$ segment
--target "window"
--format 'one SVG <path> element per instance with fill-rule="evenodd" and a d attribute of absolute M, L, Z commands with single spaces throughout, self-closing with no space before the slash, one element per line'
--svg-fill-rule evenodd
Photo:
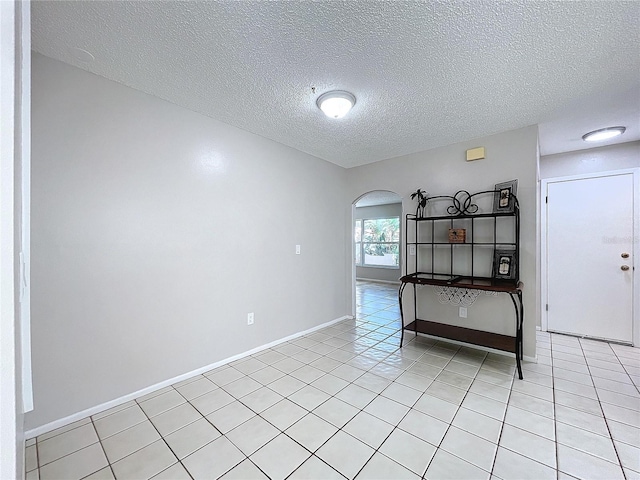
<path fill-rule="evenodd" d="M 369 219 L 359 219 L 355 220 L 354 233 L 356 265 L 361 266 L 370 266 L 392 268 L 399 268 L 399 236 L 400 226 L 399 217 L 389 217 L 391 218 Z"/>

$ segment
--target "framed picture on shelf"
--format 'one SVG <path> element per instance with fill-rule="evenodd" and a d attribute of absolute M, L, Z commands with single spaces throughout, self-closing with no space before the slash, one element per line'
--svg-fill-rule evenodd
<path fill-rule="evenodd" d="M 514 211 L 515 207 L 515 197 L 517 194 L 517 179 L 495 185 L 493 213 L 510 213 Z"/>
<path fill-rule="evenodd" d="M 450 228 L 448 231 L 448 239 L 449 243 L 465 243 L 466 239 L 466 229 L 454 228 Z"/>
<path fill-rule="evenodd" d="M 516 280 L 516 254 L 515 250 L 494 250 L 493 270 L 492 277 L 496 279 L 509 280 Z"/>

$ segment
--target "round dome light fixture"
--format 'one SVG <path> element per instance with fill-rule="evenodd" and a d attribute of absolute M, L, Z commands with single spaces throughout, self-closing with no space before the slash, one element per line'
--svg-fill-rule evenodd
<path fill-rule="evenodd" d="M 319 96 L 317 100 L 317 105 L 329 118 L 338 119 L 344 117 L 356 103 L 356 99 L 354 95 L 345 91 L 336 91 L 327 92 Z"/>
<path fill-rule="evenodd" d="M 582 140 L 589 142 L 595 142 L 602 141 L 618 136 L 622 134 L 626 131 L 626 127 L 620 126 L 613 127 L 609 127 L 596 130 L 588 133 L 582 136 Z"/>

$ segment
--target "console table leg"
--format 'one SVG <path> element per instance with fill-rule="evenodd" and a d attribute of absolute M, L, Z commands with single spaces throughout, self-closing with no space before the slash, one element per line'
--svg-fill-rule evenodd
<path fill-rule="evenodd" d="M 517 303 L 513 293 L 510 293 L 510 297 L 514 306 L 516 318 L 515 352 L 515 354 L 519 379 L 523 379 L 521 364 L 521 361 L 523 357 L 523 341 L 522 328 L 524 312 L 523 308 L 522 295 L 521 291 L 517 291 L 517 295 L 518 301 Z"/>
<path fill-rule="evenodd" d="M 413 284 L 413 303 L 414 311 L 413 309 L 414 317 L 414 330 L 415 338 L 417 338 L 418 331 L 418 327 L 417 306 L 417 289 L 416 284 Z"/>
<path fill-rule="evenodd" d="M 401 320 L 401 326 L 400 330 L 401 336 L 400 343 L 400 347 L 401 349 L 403 345 L 404 329 L 404 323 L 403 306 L 403 302 L 402 300 L 403 296 L 403 292 L 406 285 L 406 283 L 402 283 L 399 289 L 398 297 L 399 299 L 399 305 Z"/>
<path fill-rule="evenodd" d="M 523 359 L 523 330 L 524 311 L 524 307 L 522 297 L 522 292 L 518 290 L 518 296 L 520 307 L 519 329 L 520 333 L 520 358 Z"/>

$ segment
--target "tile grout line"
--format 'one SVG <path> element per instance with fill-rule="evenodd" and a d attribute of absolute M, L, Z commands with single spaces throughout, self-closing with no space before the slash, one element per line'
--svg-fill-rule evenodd
<path fill-rule="evenodd" d="M 556 408 L 556 398 L 555 375 L 555 367 L 554 363 L 555 361 L 553 353 L 554 342 L 553 341 L 553 337 L 549 335 L 550 352 L 551 364 L 551 372 L 553 403 L 553 412 L 554 442 L 555 449 L 556 469 L 556 477 L 559 480 L 561 470 L 560 469 L 559 453 L 558 444 L 557 424 L 558 424 Z"/>
<path fill-rule="evenodd" d="M 622 471 L 623 477 L 625 479 L 627 478 L 627 474 L 624 470 L 620 456 L 615 442 L 609 426 L 609 422 L 606 416 L 599 393 L 598 394 L 598 389 L 593 381 L 593 376 L 591 373 L 591 368 L 589 364 L 586 360 L 586 355 L 585 358 L 585 363 L 587 364 L 587 368 L 591 376 L 594 389 L 603 417 L 611 443 L 614 449 L 620 470 Z M 582 351 L 584 356 L 584 350 L 581 342 L 578 338 L 578 342 Z"/>
<path fill-rule="evenodd" d="M 422 475 L 423 479 L 424 478 L 428 470 L 441 447 L 443 441 L 449 431 L 453 421 L 455 417 L 459 411 L 463 402 L 469 392 L 468 388 L 463 397 L 457 407 L 455 412 L 453 416 L 449 422 L 447 427 L 435 450 L 434 454 L 428 463 L 425 470 Z M 451 358 L 443 367 L 441 373 L 447 365 L 451 362 Z M 434 378 L 433 382 L 437 379 L 440 374 L 440 373 Z M 467 461 L 462 459 L 460 460 Z M 475 379 L 476 377 L 474 377 L 474 381 Z M 483 361 L 484 364 L 484 358 Z M 456 456 L 458 455 L 453 455 Z M 477 376 L 477 372 L 476 375 Z"/>
<path fill-rule="evenodd" d="M 310 453 L 310 456 L 314 456 L 320 460 L 322 461 L 322 459 L 316 456 L 314 452 L 312 452 L 298 442 L 293 438 L 288 435 L 285 431 L 286 429 L 285 430 L 281 430 L 278 426 L 274 425 L 261 415 L 264 411 L 268 410 L 268 408 L 261 412 L 262 413 L 252 412 L 255 413 L 259 417 L 271 425 L 275 428 L 280 432 L 277 436 L 281 434 L 283 434 L 300 446 L 302 448 Z M 275 405 L 283 401 L 284 400 L 288 400 L 288 397 L 294 393 L 295 393 L 301 390 L 307 386 L 312 386 L 311 383 L 307 383 L 303 381 L 301 380 L 304 384 L 305 383 L 305 387 L 302 387 L 289 395 L 284 397 L 282 400 L 278 401 Z M 245 459 L 249 460 L 250 461 L 255 465 L 255 463 L 245 454 L 238 447 L 235 443 L 224 434 L 220 433 L 237 448 L 240 450 L 243 455 L 245 455 Z M 291 425 L 288 426 L 287 429 L 294 425 L 299 421 L 306 417 L 308 415 L 313 413 L 313 411 L 308 411 L 306 408 L 302 407 L 307 412 L 303 417 L 299 419 Z M 340 428 L 330 437 L 320 446 L 315 450 L 316 452 L 325 444 L 332 438 L 337 434 L 337 432 L 342 430 L 342 428 Z M 317 408 L 328 401 L 333 398 L 335 398 L 338 400 L 343 401 L 338 398 L 334 395 L 332 395 L 326 400 L 316 407 L 313 409 Z M 236 397 L 232 395 L 232 397 L 243 405 L 251 410 L 251 408 L 243 403 L 241 400 L 244 397 L 236 398 Z M 252 455 L 258 451 L 259 450 L 265 447 L 269 442 L 273 440 L 272 438 L 270 441 L 259 447 L 256 451 L 251 454 Z M 281 370 L 280 371 L 286 375 L 284 376 L 292 376 L 289 374 L 302 368 L 304 367 L 299 367 L 298 369 L 294 370 L 289 373 L 287 373 Z M 350 385 L 354 383 L 349 381 L 349 385 L 347 385 L 336 392 L 336 394 L 348 387 Z M 250 421 L 250 419 L 234 427 L 234 429 L 237 428 L 242 425 L 249 421 Z M 320 377 L 317 378 L 321 378 L 326 375 L 330 373 L 329 372 L 325 372 L 323 373 L 325 374 Z M 291 474 L 292 474 L 299 468 L 303 465 L 302 464 L 295 469 Z M 260 384 L 265 388 L 269 388 L 268 385 Z M 266 475 L 266 472 L 263 472 L 256 464 L 256 467 Z M 223 386 L 218 385 L 218 387 L 224 390 Z M 347 423 L 353 418 L 357 415 L 356 413 Z M 236 467 L 238 465 L 234 465 L 230 470 Z M 272 363 L 270 366 L 277 369 L 277 367 L 274 367 Z M 303 348 L 301 349 L 308 350 L 308 349 L 304 347 L 300 347 Z M 294 358 L 290 355 L 286 355 L 290 358 Z M 346 362 L 342 362 L 343 365 L 346 365 Z M 332 371 L 340 367 L 337 367 L 331 370 Z M 346 381 L 347 380 L 340 378 L 342 377 L 336 377 L 341 379 Z M 322 417 L 317 417 L 320 418 L 324 421 L 327 421 L 324 419 L 322 419 Z M 335 425 L 334 425 L 329 422 L 326 422 L 334 426 L 335 428 Z M 249 376 L 251 375 L 245 374 L 243 375 L 245 376 Z M 313 381 L 318 380 L 316 379 L 315 378 L 312 382 L 313 384 Z M 251 392 L 246 395 L 244 396 L 246 396 L 253 392 Z M 319 357 L 323 359 L 324 356 Z M 304 365 L 311 365 L 308 363 Z M 307 458 L 303 464 L 308 460 Z M 357 413 L 359 413 L 364 410 L 359 410 L 361 411 Z M 373 346 L 369 347 L 373 349 Z M 233 368 L 232 364 L 230 368 Z M 347 432 L 343 432 L 347 434 L 349 433 Z M 265 365 L 265 369 L 266 367 L 268 365 Z M 298 378 L 294 377 L 292 377 L 296 379 Z M 280 393 L 276 392 L 274 392 L 278 394 Z M 297 405 L 294 401 L 293 403 Z M 215 425 L 211 424 L 215 427 L 216 429 Z M 321 343 L 323 342 L 319 342 L 317 343 Z M 383 342 L 379 342 L 377 343 L 381 343 Z M 245 372 L 241 372 L 239 373 L 243 373 Z M 355 439 L 359 441 L 361 440 Z M 372 330 L 375 331 L 376 329 Z M 272 391 L 274 390 L 269 389 Z M 349 403 L 345 402 L 346 403 L 348 404 Z M 353 405 L 349 404 L 350 405 L 352 406 Z M 294 343 L 296 342 L 291 342 Z M 296 352 L 299 353 L 301 352 Z M 232 383 L 234 382 L 229 382 Z M 326 393 L 328 392 L 323 392 Z M 225 407 L 220 407 L 223 408 Z M 196 452 L 191 452 L 194 453 Z"/>
<path fill-rule="evenodd" d="M 505 423 L 507 412 L 509 408 L 509 404 L 513 390 L 513 384 L 516 373 L 515 370 L 512 377 L 511 385 L 509 389 L 509 393 L 507 397 L 506 406 L 501 423 L 500 430 L 497 441 L 496 446 L 496 452 L 491 467 L 490 476 L 493 476 L 494 468 L 495 470 L 495 465 L 500 447 L 500 443 Z"/>
<path fill-rule="evenodd" d="M 594 400 L 598 402 L 602 416 L 601 418 L 605 421 L 605 425 L 609 434 L 609 437 L 607 437 L 598 433 L 583 429 L 579 426 L 574 425 L 570 424 L 565 424 L 573 427 L 574 427 L 599 436 L 603 438 L 609 438 L 611 441 L 618 460 L 617 464 L 623 473 L 623 475 L 626 479 L 626 474 L 623 467 L 619 457 L 615 443 L 609 427 L 608 420 L 604 411 L 602 407 L 603 402 L 600 399 L 598 392 L 598 387 L 596 387 L 593 381 L 593 376 L 589 372 L 589 377 L 591 378 L 592 385 L 597 398 Z M 609 460 L 605 458 L 587 451 L 567 445 L 564 445 L 570 448 L 576 450 L 584 454 L 598 459 L 606 462 L 613 465 L 616 465 L 616 463 Z M 580 346 L 585 363 L 587 367 L 588 371 L 591 372 L 589 367 L 590 367 L 586 359 L 587 358 L 582 347 L 581 339 L 577 337 L 570 337 L 577 339 Z M 597 416 L 588 411 L 573 407 L 567 407 L 572 408 L 586 414 Z M 581 394 L 573 393 L 573 395 L 579 396 L 585 398 L 591 398 L 589 397 L 585 397 Z M 578 385 L 583 385 L 573 381 L 569 380 L 564 380 Z M 560 423 L 564 424 L 566 423 L 556 420 L 556 423 Z M 562 338 L 571 336 L 566 335 L 561 337 Z M 556 446 L 558 443 L 556 437 Z M 565 344 L 560 343 L 561 346 Z M 609 391 L 609 389 L 603 389 Z M 609 342 L 604 342 L 607 344 Z M 562 470 L 557 470 L 560 472 Z M 553 357 L 552 360 L 553 363 Z"/>
<path fill-rule="evenodd" d="M 40 455 L 39 451 L 37 438 L 33 439 L 35 440 L 34 447 L 36 451 L 36 468 L 38 471 L 38 480 L 40 477 Z"/>
<path fill-rule="evenodd" d="M 101 439 L 97 431 L 97 429 L 93 420 L 90 416 L 91 420 L 91 424 L 93 428 L 105 458 L 107 462 L 107 466 L 109 469 L 114 478 L 116 478 L 112 467 Z M 92 473 L 82 478 L 85 478 L 103 469 L 99 469 Z"/>
<path fill-rule="evenodd" d="M 359 414 L 363 412 L 373 416 L 381 421 L 387 423 L 393 427 L 392 429 L 382 442 L 381 442 L 379 446 L 373 449 L 373 453 L 362 466 L 354 476 L 355 479 L 366 466 L 373 456 L 378 452 L 386 458 L 395 463 L 408 470 L 409 471 L 413 472 L 412 470 L 401 464 L 386 455 L 379 450 L 380 448 L 393 433 L 397 429 L 399 428 L 399 425 L 402 421 L 408 415 L 412 408 L 412 405 L 408 410 L 397 423 L 396 425 L 390 424 L 384 420 L 376 416 L 364 411 L 365 408 L 372 403 L 378 398 L 381 397 L 387 400 L 393 400 L 383 396 L 381 392 L 376 394 L 377 395 L 362 408 L 360 410 L 357 414 L 346 422 L 343 426 L 339 428 L 337 432 L 333 435 L 319 447 L 315 450 L 317 451 L 339 432 L 341 431 L 345 434 L 351 437 L 367 446 L 367 447 L 372 448 L 371 446 L 359 439 L 355 437 L 348 432 L 344 430 L 344 427 L 349 424 L 349 422 Z M 396 382 L 393 379 L 390 384 L 385 387 L 385 389 L 392 384 Z M 343 390 L 349 386 L 347 386 L 335 393 L 338 393 Z M 418 399 L 412 404 L 415 405 L 419 399 Z M 405 432 L 413 437 L 412 433 Z M 426 442 L 424 439 L 419 439 Z M 352 381 L 350 384 L 354 384 Z M 361 388 L 366 388 L 365 386 Z M 404 432 L 404 430 L 400 429 L 401 430 Z M 401 404 L 405 406 L 407 405 Z M 365 372 L 368 373 L 369 371 Z M 342 474 L 341 472 L 338 473 Z M 383 362 L 378 362 L 381 363 Z M 381 377 L 384 378 L 386 377 Z M 410 388 L 412 387 L 407 387 Z M 418 438 L 420 437 L 415 437 Z M 423 475 L 424 477 L 424 472 Z"/>
<path fill-rule="evenodd" d="M 359 408 L 359 411 L 352 417 L 341 427 L 322 444 L 312 452 L 298 442 L 287 434 L 285 431 L 281 430 L 281 433 L 285 434 L 289 438 L 295 442 L 303 448 L 311 453 L 311 456 L 313 456 L 326 463 L 314 453 L 318 451 L 319 450 L 334 437 L 337 433 L 341 431 L 345 434 L 348 435 L 358 441 L 371 448 L 372 447 L 361 440 L 355 437 L 348 432 L 344 430 L 344 427 L 359 414 L 363 412 L 364 412 L 364 408 L 373 402 L 376 399 L 380 397 L 384 398 L 388 400 L 395 401 L 385 396 L 384 396 L 379 393 L 373 392 L 371 393 L 376 393 L 376 396 L 366 404 L 363 408 L 357 407 L 355 408 Z M 409 409 L 400 420 L 397 425 L 388 424 L 393 427 L 391 431 L 385 438 L 379 447 L 373 449 L 374 451 L 373 453 L 367 460 L 360 469 L 356 475 L 357 476 L 367 464 L 374 455 L 379 452 L 379 450 L 380 446 L 384 444 L 384 443 L 398 427 L 399 423 L 407 416 L 409 412 L 412 408 L 410 405 Z M 316 407 L 315 406 L 314 410 L 318 408 L 323 404 L 334 398 L 347 404 L 351 406 L 355 406 L 346 402 L 345 402 L 336 396 L 339 393 L 347 388 L 351 385 L 358 385 L 354 383 L 356 380 L 365 374 L 370 372 L 370 370 L 375 367 L 373 367 L 368 370 L 365 371 L 365 373 L 361 375 L 352 381 L 347 385 L 339 390 L 334 394 L 332 395 L 326 400 Z M 404 468 L 408 468 L 403 465 L 400 464 L 393 459 L 390 458 L 385 455 L 381 452 L 380 453 L 393 462 L 399 465 Z M 313 411 L 308 411 L 307 415 L 306 415 L 297 421 L 299 421 L 306 417 L 309 414 L 313 414 Z M 319 418 L 335 427 L 337 426 L 330 423 L 332 422 L 329 422 L 321 417 L 319 417 Z M 395 381 L 395 380 L 391 380 L 390 385 L 396 382 Z M 414 405 L 416 404 L 419 399 L 419 398 L 412 404 Z M 312 386 L 311 384 L 307 384 L 307 386 Z M 405 432 L 408 434 L 414 436 L 408 432 Z M 425 392 L 422 392 L 421 397 Z M 364 351 L 360 353 L 361 354 L 365 353 L 364 352 Z M 265 419 L 264 420 L 268 422 L 268 421 L 269 420 Z M 302 464 L 298 467 L 299 469 L 302 465 Z M 287 428 L 287 429 L 291 427 L 292 425 L 288 427 Z M 264 448 L 264 445 L 261 447 L 260 448 Z M 340 473 L 342 476 L 342 472 L 337 472 Z M 373 346 L 369 347 L 373 349 Z M 378 362 L 378 364 L 380 363 L 384 363 L 382 362 Z M 366 390 L 366 387 L 362 387 L 360 388 L 365 388 Z M 406 368 L 404 371 L 407 372 Z M 419 440 L 426 441 L 422 439 L 421 439 Z M 428 348 L 425 352 L 429 350 Z M 406 386 L 408 388 L 412 388 L 407 386 Z M 381 419 L 380 419 L 382 421 L 386 421 Z M 274 427 L 279 428 L 275 426 L 274 424 Z M 343 365 L 345 364 L 347 363 L 343 363 Z M 293 425 L 295 425 L 296 421 Z M 443 371 L 444 369 L 440 370 Z M 403 431 L 405 430 L 400 429 Z M 387 380 L 389 380 L 388 377 Z M 381 343 L 383 342 L 378 342 Z M 338 368 L 340 367 L 335 367 Z M 337 377 L 340 378 L 342 377 Z M 396 379 L 398 378 L 397 376 Z M 326 393 L 328 392 L 323 392 Z M 377 418 L 379 417 L 374 417 Z M 305 462 L 307 461 L 306 459 Z"/>
<path fill-rule="evenodd" d="M 377 398 L 381 396 L 378 392 L 375 397 L 366 404 L 363 408 L 357 407 L 342 400 L 336 396 L 336 395 L 350 386 L 350 385 L 354 385 L 354 381 L 363 376 L 364 374 L 369 373 L 370 369 L 363 374 L 358 377 L 332 395 L 326 400 L 316 407 L 315 406 L 314 410 L 318 408 L 322 405 L 326 403 L 333 398 L 343 402 L 351 406 L 359 409 L 358 413 L 357 413 L 346 422 L 342 427 L 338 427 L 325 419 L 315 414 L 314 415 L 333 426 L 339 429 L 333 434 L 324 442 L 317 448 L 312 452 L 298 442 L 293 438 L 288 435 L 285 431 L 281 432 L 286 435 L 303 448 L 311 453 L 311 457 L 312 456 L 317 458 L 324 463 L 326 463 L 322 458 L 317 456 L 316 453 L 333 438 L 337 435 L 338 432 L 342 432 L 347 435 L 353 438 L 357 441 L 362 443 L 371 449 L 372 447 L 361 440 L 355 437 L 348 432 L 344 430 L 345 426 L 358 415 L 363 412 L 368 413 L 369 412 L 364 412 L 364 408 L 373 402 Z M 374 453 L 372 454 L 358 471 L 354 477 L 358 475 L 360 472 L 367 464 L 370 460 L 378 451 L 379 447 L 374 449 Z M 381 444 L 382 445 L 386 440 L 393 432 L 397 426 L 393 426 L 393 428 L 389 434 L 385 438 Z M 289 475 L 291 475 L 304 464 L 307 460 L 296 469 Z M 344 476 L 343 474 L 334 468 L 328 465 L 336 471 L 341 475 Z M 313 411 L 308 411 L 308 414 L 313 414 Z M 393 459 L 389 459 L 395 463 L 397 463 Z M 294 424 L 288 427 L 289 428 L 297 423 L 296 421 Z M 306 416 L 298 420 L 299 421 L 306 417 Z M 383 422 L 385 420 L 379 419 Z M 347 363 L 343 363 L 344 366 Z M 373 416 L 377 419 L 378 417 Z M 382 363 L 381 361 L 377 363 Z M 340 376 L 336 378 L 341 378 Z M 307 384 L 310 386 L 312 384 Z M 382 398 L 387 398 L 386 396 Z M 356 384 L 355 384 L 355 385 L 360 386 Z M 360 387 L 363 388 L 367 387 Z"/>
<path fill-rule="evenodd" d="M 64 458 L 68 457 L 97 443 L 100 443 L 100 438 L 95 430 L 95 425 L 94 430 L 98 439 L 97 442 L 90 443 L 86 445 L 63 455 L 42 465 L 40 463 L 40 457 L 39 450 L 36 446 L 37 458 L 38 465 L 37 468 L 39 477 L 41 468 L 52 464 Z M 93 426 L 92 420 L 89 422 L 51 437 L 44 440 L 42 442 L 49 440 L 77 429 L 86 426 L 90 424 Z M 96 472 L 91 472 L 90 475 Z M 99 469 L 95 471 L 99 471 Z"/>
<path fill-rule="evenodd" d="M 156 431 L 165 445 L 174 456 L 176 462 L 171 464 L 166 468 L 154 474 L 153 476 L 159 475 L 161 473 L 170 468 L 178 463 L 182 466 L 189 476 L 193 479 L 193 477 L 183 464 L 166 440 L 164 435 L 160 432 L 147 413 L 142 407 L 141 403 L 145 402 L 140 402 L 136 399 L 135 401 L 137 405 L 143 413 L 147 419 L 147 420 Z M 149 446 L 156 442 L 156 440 L 133 452 L 117 461 L 120 461 Z M 175 387 L 171 386 L 171 390 L 164 393 L 169 393 L 170 391 L 174 391 L 183 398 L 184 398 L 187 403 L 190 403 L 188 401 Z M 177 406 L 160 413 L 158 415 L 162 414 L 171 410 Z M 189 423 L 180 428 L 182 428 L 189 425 L 194 422 Z M 149 398 L 148 400 L 155 398 L 160 395 Z"/>
<path fill-rule="evenodd" d="M 631 379 L 631 383 L 636 389 L 636 390 L 640 396 L 640 386 L 635 383 L 629 372 L 626 367 L 628 367 L 620 360 L 620 356 L 616 351 L 616 350 L 610 347 L 613 352 L 613 353 L 625 372 L 629 377 Z M 638 358 L 638 363 L 640 366 L 640 358 Z"/>
<path fill-rule="evenodd" d="M 288 434 L 284 431 L 281 430 L 281 433 L 285 434 L 289 438 L 296 443 L 306 450 L 311 453 L 311 457 L 308 458 L 314 457 L 326 464 L 322 458 L 317 456 L 316 453 L 333 438 L 339 433 L 337 432 L 342 432 L 357 441 L 362 443 L 371 449 L 372 447 L 361 440 L 355 437 L 348 432 L 344 430 L 345 426 L 358 415 L 363 412 L 364 412 L 364 408 L 373 402 L 378 397 L 383 396 L 379 393 L 373 392 L 371 393 L 376 393 L 376 396 L 366 404 L 363 408 L 357 407 L 342 400 L 336 396 L 339 393 L 347 388 L 351 385 L 358 385 L 354 383 L 357 379 L 361 377 L 365 374 L 370 372 L 371 368 L 375 367 L 372 367 L 356 378 L 347 385 L 343 387 L 332 395 L 326 400 L 319 405 L 314 408 L 315 410 L 330 400 L 334 398 L 347 404 L 353 407 L 358 408 L 359 411 L 345 423 L 342 427 L 338 427 L 325 419 L 321 417 L 316 414 L 313 415 L 317 416 L 322 420 L 337 428 L 337 431 L 333 434 L 312 452 L 298 442 Z M 373 453 L 358 471 L 354 477 L 358 475 L 371 459 L 378 451 L 379 447 L 374 449 Z M 389 437 L 398 426 L 394 426 L 390 433 L 385 438 L 381 444 L 382 445 Z M 308 411 L 307 415 L 306 415 L 293 424 L 286 428 L 287 429 L 294 425 L 300 421 L 308 415 L 313 413 L 313 411 Z M 289 476 L 293 475 L 300 467 L 309 460 L 307 458 L 303 463 L 294 470 Z M 344 475 L 333 467 L 329 465 L 329 467 L 338 472 L 342 476 L 344 477 Z M 370 348 L 374 348 L 371 346 L 359 354 L 360 355 Z M 391 459 L 390 460 L 399 465 L 395 460 Z M 343 366 L 347 364 L 346 362 L 343 362 Z M 337 367 L 330 371 L 332 371 L 340 367 Z M 340 377 L 336 377 L 341 379 L 347 381 Z M 307 386 L 312 386 L 311 384 L 307 384 Z M 381 363 L 383 362 L 379 362 L 375 365 Z M 372 332 L 378 329 L 374 329 Z M 329 372 L 325 373 L 329 375 Z M 388 459 L 389 457 L 384 456 Z M 383 328 L 382 326 L 378 328 Z M 382 343 L 381 341 L 377 343 Z M 393 380 L 390 384 L 394 382 Z M 386 396 L 382 398 L 387 398 Z M 401 465 L 404 469 L 405 467 Z M 380 419 L 381 421 L 385 420 Z M 265 419 L 267 422 L 269 421 Z M 360 387 L 363 388 L 367 387 Z"/>

